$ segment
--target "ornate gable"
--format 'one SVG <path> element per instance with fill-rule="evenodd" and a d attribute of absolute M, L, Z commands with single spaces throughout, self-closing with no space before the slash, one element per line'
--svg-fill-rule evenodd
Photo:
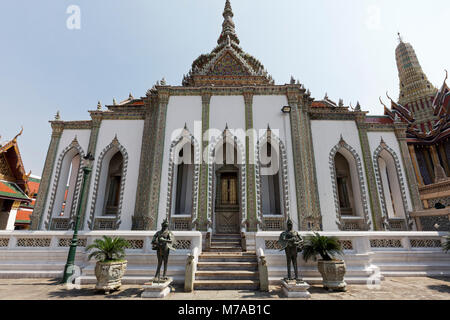
<path fill-rule="evenodd" d="M 227 76 L 249 76 L 250 74 L 244 67 L 230 52 L 226 52 L 214 65 L 210 73 L 208 74 L 218 76 L 222 75 Z"/>
<path fill-rule="evenodd" d="M 218 44 L 214 50 L 208 54 L 203 54 L 194 61 L 191 69 L 188 74 L 184 76 L 182 84 L 185 86 L 205 86 L 209 85 L 222 86 L 262 85 L 270 85 L 274 83 L 273 79 L 267 72 L 262 64 L 256 59 L 242 50 L 239 44 L 239 40 L 235 31 L 235 26 L 232 18 L 233 14 L 229 0 L 226 0 L 225 9 L 223 14 L 224 20 L 221 34 L 218 40 Z"/>

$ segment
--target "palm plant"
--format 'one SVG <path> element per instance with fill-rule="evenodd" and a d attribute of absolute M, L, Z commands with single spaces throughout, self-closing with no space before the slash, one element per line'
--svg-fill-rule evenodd
<path fill-rule="evenodd" d="M 339 238 L 333 237 L 322 236 L 315 232 L 314 235 L 307 236 L 304 242 L 303 251 L 303 258 L 306 262 L 311 258 L 315 261 L 317 261 L 317 255 L 321 256 L 322 260 L 327 261 L 332 261 L 335 256 L 339 255 L 343 255 L 341 244 L 338 239 Z"/>
<path fill-rule="evenodd" d="M 446 240 L 443 244 L 443 250 L 446 252 L 450 251 L 450 236 L 446 236 L 445 238 Z"/>
<path fill-rule="evenodd" d="M 103 236 L 103 239 L 96 239 L 93 244 L 89 245 L 86 249 L 86 251 L 93 249 L 98 249 L 90 253 L 88 257 L 89 261 L 93 257 L 100 262 L 109 262 L 120 261 L 124 259 L 125 255 L 125 248 L 129 247 L 129 243 L 125 239 L 117 237 L 113 238 L 107 236 Z"/>

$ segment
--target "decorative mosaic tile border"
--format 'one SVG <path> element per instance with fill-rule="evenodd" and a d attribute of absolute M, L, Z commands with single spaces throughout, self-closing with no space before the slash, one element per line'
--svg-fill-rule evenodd
<path fill-rule="evenodd" d="M 337 191 L 336 172 L 334 161 L 337 152 L 341 149 L 345 149 L 351 153 L 356 163 L 359 181 L 359 185 L 361 197 L 361 202 L 363 206 L 364 222 L 364 230 L 369 230 L 371 223 L 369 217 L 367 199 L 365 189 L 366 191 L 365 185 L 362 167 L 361 160 L 358 154 L 355 149 L 354 149 L 344 141 L 342 135 L 339 143 L 333 147 L 329 155 L 329 166 L 331 175 L 331 179 L 333 190 L 337 221 L 336 222 L 340 230 L 343 230 L 344 224 L 340 212 L 339 200 Z"/>
<path fill-rule="evenodd" d="M 93 189 L 89 220 L 88 221 L 88 226 L 92 231 L 95 227 L 94 223 L 95 217 L 95 210 L 98 193 L 98 191 L 100 176 L 105 156 L 107 152 L 114 148 L 121 152 L 123 159 L 122 177 L 121 181 L 119 198 L 119 202 L 117 214 L 115 218 L 114 228 L 117 230 L 121 222 L 120 218 L 121 218 L 123 199 L 124 192 L 126 179 L 128 160 L 128 154 L 125 148 L 121 145 L 116 136 L 115 136 L 111 143 L 103 149 L 98 158 Z"/>
<path fill-rule="evenodd" d="M 241 176 L 240 175 L 241 189 L 241 227 L 246 227 L 247 213 L 246 184 L 246 168 L 245 149 L 242 143 L 236 136 L 232 135 L 228 129 L 225 129 L 220 138 L 216 141 L 216 137 L 212 137 L 209 145 L 208 174 L 208 189 L 207 220 L 208 228 L 212 228 L 213 197 L 214 193 L 215 169 L 215 149 L 229 139 L 233 139 L 235 145 L 238 149 L 238 151 L 241 155 L 241 166 L 240 170 Z"/>
<path fill-rule="evenodd" d="M 57 161 L 55 172 L 55 177 L 53 183 L 51 192 L 50 197 L 49 207 L 47 213 L 47 217 L 44 223 L 45 229 L 48 230 L 51 225 L 52 215 L 57 189 L 60 181 L 61 168 L 64 158 L 69 151 L 75 148 L 82 159 L 85 155 L 82 148 L 79 144 L 76 137 L 75 137 L 71 144 L 64 149 L 61 153 Z M 72 220 L 74 214 L 78 203 L 78 199 L 80 194 L 81 182 L 83 174 L 83 169 L 80 162 L 79 169 L 77 175 L 75 190 L 69 217 Z"/>
<path fill-rule="evenodd" d="M 289 185 L 288 178 L 288 169 L 287 154 L 285 146 L 283 142 L 272 132 L 268 129 L 264 135 L 257 141 L 256 148 L 255 152 L 257 161 L 255 166 L 256 176 L 257 213 L 258 225 L 264 227 L 264 222 L 262 210 L 261 208 L 262 204 L 261 189 L 262 181 L 261 183 L 260 166 L 260 151 L 262 146 L 267 142 L 272 144 L 272 140 L 279 146 L 280 154 L 280 167 L 282 179 L 283 205 L 284 209 L 283 216 L 283 221 L 287 221 L 287 217 L 290 217 Z"/>
<path fill-rule="evenodd" d="M 194 146 L 194 172 L 192 189 L 193 193 L 191 218 L 192 218 L 191 224 L 194 226 L 198 218 L 198 197 L 199 183 L 200 161 L 200 149 L 199 144 L 192 134 L 185 128 L 181 134 L 171 143 L 170 147 L 169 158 L 168 181 L 168 187 L 166 205 L 166 218 L 171 221 L 172 202 L 173 184 L 175 176 L 174 173 L 174 162 L 176 156 L 175 151 L 178 144 L 183 142 L 188 143 Z"/>
<path fill-rule="evenodd" d="M 373 162 L 376 182 L 379 194 L 380 199 L 383 218 L 383 222 L 386 228 L 390 230 L 389 222 L 389 218 L 387 212 L 386 204 L 380 172 L 379 168 L 378 159 L 382 151 L 385 150 L 393 157 L 395 165 L 396 171 L 400 186 L 402 199 L 403 204 L 406 217 L 405 221 L 410 230 L 413 222 L 408 213 L 408 210 L 405 187 L 405 185 L 402 173 L 399 159 L 397 155 L 394 150 L 389 147 L 382 139 L 379 146 L 378 146 L 373 155 Z"/>

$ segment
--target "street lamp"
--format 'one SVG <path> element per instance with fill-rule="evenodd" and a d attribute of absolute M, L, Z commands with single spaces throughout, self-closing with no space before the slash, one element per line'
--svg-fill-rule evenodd
<path fill-rule="evenodd" d="M 64 269 L 64 273 L 62 283 L 67 283 L 68 279 L 73 275 L 74 271 L 76 250 L 78 242 L 78 230 L 80 221 L 80 217 L 82 204 L 84 200 L 86 183 L 87 179 L 89 175 L 92 170 L 92 166 L 94 159 L 90 152 L 82 159 L 81 164 L 83 171 L 83 179 L 81 191 L 81 195 L 78 206 L 77 210 L 73 236 L 69 250 L 67 261 Z"/>

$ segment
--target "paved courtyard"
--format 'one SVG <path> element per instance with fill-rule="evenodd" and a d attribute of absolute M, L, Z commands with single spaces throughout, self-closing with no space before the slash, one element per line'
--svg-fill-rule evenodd
<path fill-rule="evenodd" d="M 335 292 L 331 293 L 325 290 L 319 285 L 313 285 L 310 290 L 312 300 L 347 300 L 364 299 L 377 300 L 381 299 L 394 300 L 450 300 L 450 278 L 428 277 L 421 277 L 407 278 L 385 278 L 379 289 L 370 289 L 365 285 L 349 285 L 347 292 L 341 293 Z M 34 300 L 49 299 L 136 299 L 140 299 L 142 289 L 140 285 L 123 285 L 120 291 L 105 295 L 94 290 L 94 285 L 84 285 L 79 289 L 68 289 L 53 279 L 0 279 L 0 299 Z M 209 300 L 214 299 L 218 300 L 267 299 L 282 299 L 280 287 L 273 286 L 268 293 L 241 290 L 233 291 L 196 291 L 192 293 L 184 293 L 181 287 L 175 287 L 174 292 L 164 299 L 185 300 Z"/>

